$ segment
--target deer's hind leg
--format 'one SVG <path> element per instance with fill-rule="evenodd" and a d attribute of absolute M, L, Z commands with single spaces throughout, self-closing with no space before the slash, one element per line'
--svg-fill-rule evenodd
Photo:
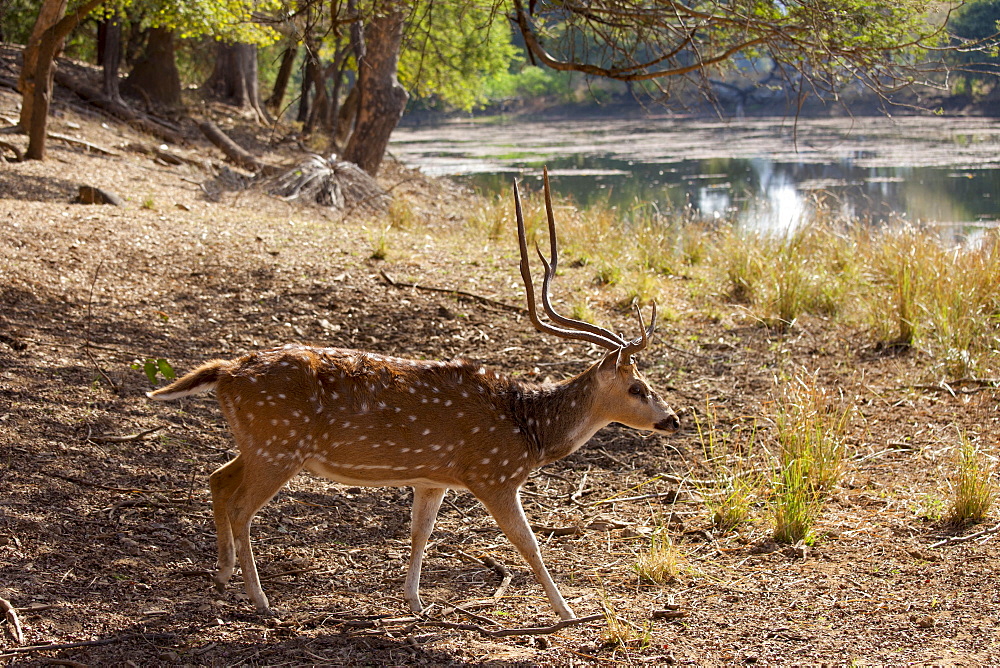
<path fill-rule="evenodd" d="M 225 586 L 232 574 L 237 555 L 241 566 L 246 592 L 261 614 L 273 615 L 266 596 L 261 587 L 250 542 L 250 525 L 255 515 L 301 468 L 303 464 L 287 459 L 280 463 L 266 462 L 261 456 L 250 459 L 244 453 L 212 474 L 213 509 L 218 533 L 219 557 L 219 569 L 214 579 L 220 588 Z"/>
<path fill-rule="evenodd" d="M 243 481 L 244 461 L 242 456 L 238 456 L 212 473 L 209 479 L 212 498 L 213 515 L 216 528 L 218 555 L 217 570 L 213 577 L 217 589 L 222 592 L 232 575 L 235 567 L 236 555 L 231 524 L 229 518 L 228 509 L 229 499 Z"/>

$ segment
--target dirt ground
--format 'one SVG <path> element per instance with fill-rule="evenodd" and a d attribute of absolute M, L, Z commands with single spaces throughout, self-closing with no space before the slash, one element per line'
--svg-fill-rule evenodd
<path fill-rule="evenodd" d="M 278 620 L 257 617 L 236 576 L 225 594 L 216 593 L 206 574 L 216 560 L 207 475 L 234 455 L 229 433 L 211 396 L 155 405 L 143 396 L 151 384 L 133 362 L 160 357 L 182 372 L 206 360 L 291 342 L 343 346 L 428 359 L 469 358 L 526 379 L 562 378 L 585 369 L 597 352 L 534 332 L 521 313 L 483 300 L 390 285 L 384 277 L 465 291 L 517 306 L 522 300 L 513 238 L 488 244 L 463 230 L 475 202 L 468 193 L 388 164 L 380 179 L 406 205 L 411 224 L 386 236 L 384 220 L 348 219 L 314 207 L 293 206 L 255 191 L 219 193 L 206 186 L 223 157 L 201 139 L 175 150 L 205 165 L 167 165 L 153 156 L 156 141 L 65 100 L 58 102 L 50 130 L 108 149 L 106 156 L 54 139 L 46 163 L 0 164 L 0 596 L 15 605 L 25 638 L 16 644 L 9 622 L 0 629 L 0 662 L 9 665 L 575 665 L 995 664 L 1000 658 L 996 534 L 931 548 L 950 533 L 931 511 L 945 501 L 960 428 L 995 449 L 1000 428 L 995 389 L 951 394 L 931 388 L 926 356 L 881 354 L 864 333 L 809 319 L 784 336 L 755 325 L 740 308 L 712 295 L 695 301 L 681 279 L 664 299 L 674 313 L 642 360 L 645 372 L 681 414 L 686 429 L 674 437 L 647 436 L 613 424 L 575 454 L 536 472 L 525 486 L 525 507 L 557 584 L 580 616 L 612 609 L 636 636 L 623 644 L 608 643 L 604 619 L 537 635 L 492 636 L 453 625 L 475 625 L 484 630 L 548 626 L 557 622 L 531 572 L 469 493 L 449 493 L 428 551 L 422 585 L 426 615 L 411 616 L 401 595 L 408 550 L 409 490 L 348 488 L 302 474 L 261 511 L 252 531 L 257 561 Z M 776 546 L 765 507 L 739 532 L 716 532 L 691 480 L 706 476 L 695 424 L 713 404 L 722 429 L 765 414 L 780 380 L 801 369 L 856 402 L 861 413 L 848 434 L 852 460 L 820 519 L 813 546 Z M 643 583 L 632 566 L 664 523 L 685 564 L 680 575 L 665 586 Z M 74 204 L 79 185 L 106 187 L 126 200 L 123 207 Z M 587 271 L 568 266 L 555 292 L 588 284 Z M 627 332 L 634 326 L 625 313 L 599 308 L 599 320 Z M 18 97 L 0 87 L 0 118 L 15 119 Z M 488 556 L 512 573 L 511 585 L 496 597 L 502 572 L 485 565 Z M 259 151 L 268 135 L 247 130 L 239 136 Z M 370 259 L 387 238 L 387 260 Z M 24 136 L 1 137 L 23 148 Z"/>

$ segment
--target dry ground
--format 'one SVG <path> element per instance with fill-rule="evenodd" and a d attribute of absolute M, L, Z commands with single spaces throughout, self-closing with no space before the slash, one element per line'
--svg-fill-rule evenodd
<path fill-rule="evenodd" d="M 241 594 L 238 575 L 225 595 L 216 594 L 205 575 L 216 559 L 206 476 L 233 455 L 230 437 L 210 397 L 156 406 L 143 397 L 150 384 L 132 362 L 163 357 L 181 372 L 207 359 L 289 342 L 349 346 L 430 359 L 464 356 L 527 378 L 562 377 L 583 370 L 595 351 L 536 334 L 520 313 L 477 300 L 390 286 L 381 275 L 472 292 L 516 305 L 521 300 L 512 239 L 490 244 L 463 230 L 474 199 L 446 184 L 429 182 L 390 164 L 381 181 L 409 204 L 409 226 L 387 235 L 388 260 L 370 260 L 385 225 L 283 203 L 254 192 L 206 196 L 207 169 L 159 164 L 147 150 L 156 143 L 110 121 L 62 104 L 50 128 L 115 151 L 103 157 L 54 140 L 46 163 L 0 164 L 0 596 L 17 606 L 27 645 L 85 643 L 73 648 L 17 652 L 7 624 L 0 632 L 0 663 L 23 665 L 69 661 L 90 665 L 572 664 L 909 664 L 987 665 L 998 660 L 998 542 L 993 536 L 931 548 L 948 531 L 927 517 L 946 499 L 959 428 L 995 448 L 1000 431 L 995 390 L 952 395 L 924 387 L 929 361 L 919 354 L 879 355 L 865 335 L 819 320 L 804 322 L 786 337 L 767 332 L 717 296 L 694 297 L 683 279 L 663 299 L 675 314 L 643 361 L 647 373 L 682 413 L 688 429 L 674 438 L 648 437 L 612 425 L 576 454 L 537 473 L 526 485 L 525 508 L 533 523 L 567 531 L 540 533 L 547 565 L 578 615 L 593 614 L 606 605 L 644 634 L 623 646 L 605 643 L 606 623 L 595 622 L 540 636 L 489 637 L 435 623 L 477 624 L 485 628 L 543 626 L 556 621 L 527 567 L 468 493 L 452 494 L 443 509 L 424 570 L 423 600 L 435 604 L 422 620 L 408 615 L 400 590 L 408 551 L 408 489 L 349 489 L 301 474 L 260 513 L 253 532 L 259 567 L 281 621 L 260 619 Z M 694 422 L 710 401 L 723 427 L 767 414 L 776 383 L 802 369 L 852 399 L 862 411 L 848 435 L 852 462 L 820 519 L 814 546 L 793 548 L 772 544 L 767 508 L 757 508 L 754 522 L 733 534 L 714 533 L 706 510 L 684 476 L 705 476 Z M 687 567 L 667 585 L 644 584 L 631 568 L 655 528 L 666 523 Z M 122 208 L 72 203 L 79 184 L 107 187 L 127 200 Z M 513 572 L 512 586 L 495 598 L 500 576 L 475 559 L 489 555 Z M 558 289 L 592 290 L 587 271 L 568 267 Z M 17 97 L 0 88 L 0 117 L 15 117 Z M 219 161 L 216 151 L 196 140 L 183 153 Z M 599 308 L 601 320 L 631 328 L 623 314 Z M 157 428 L 139 441 L 111 439 Z"/>

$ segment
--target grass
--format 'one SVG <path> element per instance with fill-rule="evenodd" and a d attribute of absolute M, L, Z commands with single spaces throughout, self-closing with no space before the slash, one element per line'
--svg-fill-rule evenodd
<path fill-rule="evenodd" d="M 368 259 L 382 261 L 387 259 L 389 252 L 389 233 L 393 224 L 389 224 L 377 234 L 368 234 L 368 240 L 371 251 Z"/>
<path fill-rule="evenodd" d="M 688 279 L 687 292 L 702 301 L 719 298 L 744 305 L 751 319 L 780 331 L 794 330 L 803 316 L 830 319 L 868 335 L 877 342 L 901 349 L 916 347 L 934 356 L 942 378 L 989 378 L 1000 374 L 1000 289 L 1000 231 L 985 231 L 975 243 L 960 247 L 941 239 L 936 231 L 895 224 L 880 230 L 841 220 L 819 205 L 815 219 L 786 236 L 746 230 L 728 222 L 697 223 L 688 209 L 666 212 L 639 205 L 624 209 L 599 204 L 582 211 L 566 201 L 556 201 L 555 210 L 561 246 L 561 266 L 589 266 L 595 283 L 611 288 L 610 304 L 647 303 L 676 288 L 678 275 Z M 513 245 L 505 236 L 514 225 L 509 197 L 488 199 L 472 217 L 469 230 L 476 236 Z M 529 244 L 537 238 L 545 251 L 545 215 L 540 193 L 525 193 L 523 201 Z"/>
<path fill-rule="evenodd" d="M 781 394 L 776 402 L 775 419 L 778 450 L 778 466 L 771 505 L 775 524 L 773 536 L 777 542 L 790 543 L 809 541 L 814 523 L 821 511 L 824 499 L 838 483 L 845 467 L 846 446 L 844 439 L 853 414 L 853 407 L 823 387 L 815 377 L 802 374 L 793 377 L 783 385 Z"/>
<path fill-rule="evenodd" d="M 963 431 L 960 435 L 956 471 L 952 479 L 952 501 L 945 521 L 950 525 L 960 527 L 970 523 L 981 521 L 985 518 L 996 502 L 997 490 L 993 480 L 995 466 Z"/>
<path fill-rule="evenodd" d="M 684 560 L 665 531 L 661 529 L 653 533 L 650 538 L 650 544 L 647 550 L 639 554 L 633 567 L 641 581 L 654 584 L 666 584 L 674 581 L 683 570 Z"/>
<path fill-rule="evenodd" d="M 705 462 L 712 475 L 712 480 L 699 485 L 699 493 L 709 511 L 714 527 L 723 532 L 729 532 L 750 521 L 752 509 L 764 494 L 764 481 L 762 480 L 758 458 L 757 438 L 758 434 L 756 423 L 745 429 L 741 426 L 727 431 L 720 428 L 715 410 L 711 404 L 706 404 L 705 419 L 695 418 L 695 425 Z"/>
<path fill-rule="evenodd" d="M 630 645 L 637 645 L 641 648 L 649 644 L 652 634 L 651 622 L 644 628 L 638 626 L 618 615 L 614 605 L 608 595 L 606 590 L 602 585 L 601 590 L 601 608 L 607 622 L 602 634 L 605 645 L 623 647 Z"/>
<path fill-rule="evenodd" d="M 813 526 L 820 513 L 822 505 L 814 487 L 811 485 L 808 473 L 808 462 L 798 459 L 791 461 L 778 472 L 771 504 L 775 524 L 772 536 L 777 543 L 796 544 L 800 542 L 811 543 Z"/>

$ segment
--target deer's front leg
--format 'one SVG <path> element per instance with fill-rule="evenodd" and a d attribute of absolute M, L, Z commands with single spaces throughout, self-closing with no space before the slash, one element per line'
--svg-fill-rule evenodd
<path fill-rule="evenodd" d="M 425 548 L 435 523 L 436 517 L 446 492 L 446 488 L 433 488 L 413 487 L 413 503 L 411 515 L 411 554 L 407 573 L 404 585 L 404 597 L 409 604 L 412 612 L 420 612 L 424 608 L 419 596 L 419 588 L 422 562 Z"/>
<path fill-rule="evenodd" d="M 495 486 L 484 487 L 471 490 L 478 497 L 494 518 L 501 529 L 531 567 L 537 580 L 545 591 L 552 607 L 563 620 L 572 619 L 576 617 L 565 601 L 544 565 L 537 542 L 521 506 L 518 488 L 499 488 Z"/>

